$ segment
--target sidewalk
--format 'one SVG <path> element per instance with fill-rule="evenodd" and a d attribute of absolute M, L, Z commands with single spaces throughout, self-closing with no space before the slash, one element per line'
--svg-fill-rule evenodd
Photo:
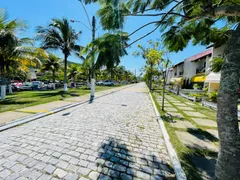
<path fill-rule="evenodd" d="M 63 106 L 70 105 L 74 103 L 89 100 L 90 94 L 86 94 L 86 95 L 68 98 L 60 101 L 55 101 L 43 104 L 27 107 L 28 108 L 17 109 L 13 111 L 9 111 L 1 113 L 0 114 L 0 126 L 12 121 L 30 116 L 34 114 L 41 113 L 45 113 L 49 112 L 54 109 L 59 108 Z M 110 92 L 119 90 L 127 87 L 128 86 L 123 86 L 121 87 L 117 87 L 109 90 L 99 91 L 95 93 L 95 97 L 98 97 L 102 95 L 110 93 Z M 130 86 L 132 85 L 127 85 Z"/>

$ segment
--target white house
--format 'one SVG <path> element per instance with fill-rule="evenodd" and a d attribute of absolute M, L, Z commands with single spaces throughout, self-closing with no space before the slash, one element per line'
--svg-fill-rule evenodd
<path fill-rule="evenodd" d="M 209 68 L 209 72 L 207 76 L 206 77 L 205 83 L 208 87 L 208 92 L 218 91 L 220 84 L 220 80 L 221 76 L 219 71 L 219 73 L 210 72 L 210 68 Z M 223 58 L 223 54 L 225 46 L 226 45 L 222 45 L 222 46 L 215 48 L 213 48 L 213 52 L 211 60 L 214 58 L 218 57 Z M 210 60 L 210 65 L 209 67 L 211 67 L 211 62 Z"/>

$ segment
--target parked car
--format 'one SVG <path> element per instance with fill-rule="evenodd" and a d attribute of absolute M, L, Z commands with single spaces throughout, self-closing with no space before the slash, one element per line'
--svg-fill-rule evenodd
<path fill-rule="evenodd" d="M 47 86 L 43 83 L 45 82 L 39 81 L 33 81 L 32 84 L 32 89 L 35 90 L 46 90 L 47 88 Z"/>
<path fill-rule="evenodd" d="M 103 83 L 103 85 L 108 86 L 113 86 L 114 84 L 114 82 L 110 80 L 105 80 Z"/>
<path fill-rule="evenodd" d="M 97 80 L 96 85 L 103 85 L 104 82 L 102 81 L 98 81 Z"/>
<path fill-rule="evenodd" d="M 21 85 L 20 90 L 32 90 L 33 86 L 32 82 L 24 82 L 22 86 Z"/>

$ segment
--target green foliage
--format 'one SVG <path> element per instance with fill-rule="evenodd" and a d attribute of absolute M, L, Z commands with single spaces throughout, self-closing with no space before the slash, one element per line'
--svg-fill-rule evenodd
<path fill-rule="evenodd" d="M 193 88 L 200 89 L 202 87 L 200 86 L 199 86 L 196 82 L 193 86 Z"/>
<path fill-rule="evenodd" d="M 219 57 L 214 57 L 216 58 L 213 58 L 211 66 L 211 70 L 216 73 L 221 71 L 222 66 L 224 62 L 224 59 Z"/>
<path fill-rule="evenodd" d="M 128 37 L 126 33 L 118 31 L 114 34 L 110 33 L 107 33 L 90 43 L 82 50 L 80 54 L 83 55 L 87 55 L 85 59 L 88 59 L 94 56 L 96 58 L 95 67 L 98 69 L 106 65 L 107 69 L 111 69 L 118 65 L 120 62 L 120 58 L 127 54 L 127 51 L 123 47 L 127 45 Z"/>
<path fill-rule="evenodd" d="M 212 93 L 208 93 L 208 97 L 210 101 L 215 102 L 217 102 L 218 94 L 218 92 L 210 92 Z"/>

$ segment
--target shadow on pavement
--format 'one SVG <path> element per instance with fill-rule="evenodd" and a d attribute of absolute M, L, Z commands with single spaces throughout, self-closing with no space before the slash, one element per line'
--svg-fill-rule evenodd
<path fill-rule="evenodd" d="M 160 159 L 153 154 L 149 155 L 137 153 L 127 148 L 126 144 L 122 143 L 118 140 L 114 138 L 110 138 L 104 142 L 99 149 L 97 164 L 100 169 L 101 176 L 100 174 L 99 180 L 103 180 L 112 178 L 117 179 L 131 180 L 133 178 L 148 179 L 159 180 L 165 179 L 171 180 L 176 179 L 175 175 L 173 170 L 164 159 Z"/>

